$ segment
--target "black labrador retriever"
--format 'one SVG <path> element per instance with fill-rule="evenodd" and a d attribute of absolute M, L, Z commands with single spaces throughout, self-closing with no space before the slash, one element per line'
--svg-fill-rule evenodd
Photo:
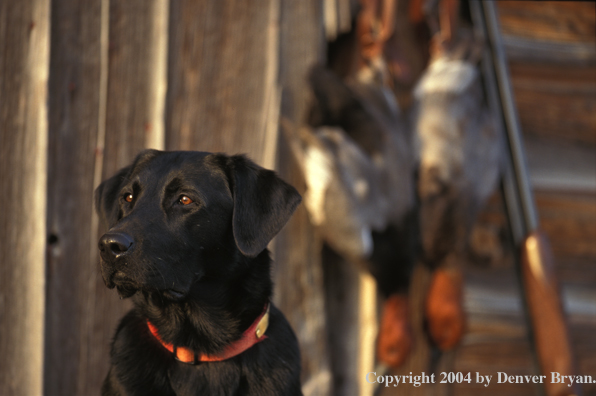
<path fill-rule="evenodd" d="M 96 210 L 110 230 L 100 238 L 101 272 L 107 288 L 116 288 L 121 298 L 133 297 L 134 307 L 121 321 L 112 344 L 110 369 L 102 388 L 102 395 L 300 395 L 300 361 L 297 339 L 282 313 L 270 301 L 272 290 L 269 252 L 265 247 L 286 223 L 301 200 L 300 194 L 272 171 L 263 169 L 245 157 L 201 152 L 167 152 L 148 150 L 140 154 L 132 164 L 101 184 L 95 192 Z"/>

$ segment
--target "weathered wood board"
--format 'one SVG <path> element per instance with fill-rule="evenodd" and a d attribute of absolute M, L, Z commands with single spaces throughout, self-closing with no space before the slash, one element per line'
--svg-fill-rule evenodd
<path fill-rule="evenodd" d="M 41 394 L 43 383 L 43 360 L 45 297 L 44 289 L 45 277 L 45 228 L 47 175 L 45 171 L 47 156 L 47 90 L 49 63 L 49 41 L 50 11 L 48 2 L 40 0 L 25 0 L 17 2 L 0 1 L 0 242 L 0 356 L 0 395 Z"/>
<path fill-rule="evenodd" d="M 165 1 L 133 1 L 109 4 L 104 0 L 84 4 L 74 1 L 60 0 L 53 2 L 52 49 L 50 88 L 50 129 L 48 207 L 47 304 L 45 370 L 45 388 L 48 394 L 96 394 L 108 370 L 109 345 L 119 320 L 130 307 L 130 302 L 119 300 L 116 293 L 106 288 L 99 273 L 98 237 L 106 230 L 99 223 L 93 207 L 93 190 L 102 181 L 130 162 L 139 151 L 148 147 L 163 148 L 163 108 L 165 100 L 165 81 L 167 9 Z"/>

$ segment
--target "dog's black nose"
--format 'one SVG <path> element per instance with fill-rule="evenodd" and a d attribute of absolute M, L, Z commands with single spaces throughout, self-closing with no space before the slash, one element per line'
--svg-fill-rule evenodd
<path fill-rule="evenodd" d="M 133 245 L 133 238 L 127 234 L 123 233 L 106 233 L 100 238 L 98 246 L 101 253 L 102 258 L 106 260 L 113 260 L 118 258 L 126 254 L 130 250 Z"/>

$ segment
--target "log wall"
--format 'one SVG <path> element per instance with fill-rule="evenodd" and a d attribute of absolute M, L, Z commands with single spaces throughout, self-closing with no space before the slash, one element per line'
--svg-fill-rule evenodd
<path fill-rule="evenodd" d="M 305 79 L 311 64 L 325 62 L 326 42 L 349 29 L 358 0 L 259 0 L 250 5 L 240 0 L 130 0 L 123 2 L 104 0 L 0 0 L 0 357 L 0 395 L 76 395 L 97 394 L 108 367 L 109 343 L 118 321 L 130 305 L 104 286 L 98 271 L 97 238 L 104 232 L 93 209 L 93 189 L 146 148 L 216 151 L 247 154 L 265 167 L 274 169 L 304 193 L 305 183 L 278 125 L 282 117 L 300 125 L 305 119 L 311 98 Z M 595 11 L 593 2 L 534 2 L 500 1 L 499 10 L 542 226 L 550 236 L 564 288 L 581 373 L 596 373 L 595 314 L 589 307 L 596 281 L 595 221 L 596 217 L 596 88 Z M 339 258 L 324 254 L 323 245 L 302 206 L 271 246 L 274 258 L 275 302 L 285 312 L 300 340 L 305 395 L 365 395 L 374 392 L 363 379 L 372 365 L 375 321 L 374 285 L 368 276 Z M 499 244 L 506 226 L 500 201 L 495 197 L 480 217 L 477 235 L 488 265 L 468 272 L 466 307 L 470 314 L 470 332 L 464 344 L 442 368 L 492 372 L 511 366 L 520 373 L 532 372 L 531 358 L 512 274 L 512 253 Z M 405 370 L 422 370 L 429 360 L 428 350 L 420 347 Z M 494 394 L 532 394 L 533 388 L 496 388 Z M 413 282 L 424 289 L 429 274 L 418 271 Z M 474 394 L 478 389 L 455 387 L 452 394 Z M 500 311 L 486 301 L 497 295 Z M 411 394 L 431 390 L 415 388 Z"/>

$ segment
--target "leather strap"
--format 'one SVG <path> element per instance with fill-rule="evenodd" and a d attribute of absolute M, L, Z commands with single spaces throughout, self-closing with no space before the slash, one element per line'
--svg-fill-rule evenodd
<path fill-rule="evenodd" d="M 152 335 L 167 349 L 174 354 L 174 357 L 178 360 L 185 363 L 196 364 L 200 362 L 211 362 L 227 360 L 242 353 L 257 343 L 262 341 L 268 337 L 265 334 L 269 324 L 269 320 L 270 304 L 267 302 L 262 313 L 242 335 L 238 340 L 229 345 L 219 354 L 212 355 L 197 353 L 187 348 L 173 345 L 173 344 L 164 342 L 159 335 L 156 327 L 149 321 L 146 322 Z"/>

